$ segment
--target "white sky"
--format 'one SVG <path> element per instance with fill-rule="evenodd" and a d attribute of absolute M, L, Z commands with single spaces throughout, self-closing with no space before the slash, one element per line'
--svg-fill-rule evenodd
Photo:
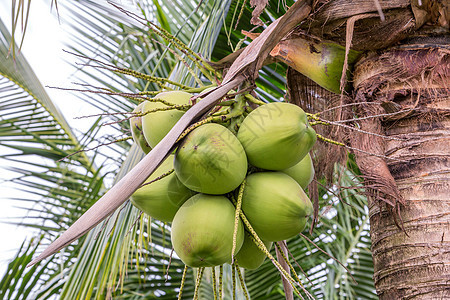
<path fill-rule="evenodd" d="M 69 87 L 72 80 L 68 77 L 74 72 L 73 67 L 64 61 L 74 61 L 73 56 L 63 52 L 64 46 L 64 41 L 67 37 L 63 25 L 58 22 L 55 11 L 50 9 L 50 0 L 33 0 L 25 40 L 22 51 L 43 85 L 45 86 Z M 11 197 L 17 197 L 17 191 L 11 189 L 4 183 L 0 183 L 0 236 L 1 240 L 0 245 L 0 278 L 4 274 L 8 261 L 16 252 L 18 248 L 27 236 L 32 237 L 30 230 L 2 223 L 9 217 L 22 216 L 25 212 L 12 207 L 20 203 L 13 203 L 6 198 Z M 78 121 L 72 118 L 78 116 L 86 115 L 86 105 L 68 92 L 46 88 L 47 92 L 63 113 L 70 125 Z M 0 0 L 0 17 L 11 31 L 11 0 Z M 86 128 L 89 124 L 77 122 L 76 125 L 78 129 Z M 0 178 L 4 178 L 4 172 Z"/>

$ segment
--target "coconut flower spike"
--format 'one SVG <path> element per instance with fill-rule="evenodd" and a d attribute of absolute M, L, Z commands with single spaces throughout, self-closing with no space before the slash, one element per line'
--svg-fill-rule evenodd
<path fill-rule="evenodd" d="M 222 296 L 223 292 L 223 265 L 220 265 L 219 268 L 219 278 L 218 295 L 219 299 L 222 299 L 223 295 Z"/>
<path fill-rule="evenodd" d="M 240 216 L 247 229 L 251 234 L 252 235 L 252 239 L 256 246 L 270 259 L 280 272 L 284 278 L 286 278 L 290 283 L 295 293 L 302 299 L 304 299 L 296 287 L 296 285 L 298 285 L 306 292 L 304 293 L 310 294 L 306 290 L 301 284 L 301 283 L 295 281 L 290 275 L 279 263 L 270 253 L 262 241 L 254 230 L 250 223 L 242 211 L 241 210 Z"/>
<path fill-rule="evenodd" d="M 201 281 L 203 276 L 204 270 L 206 268 L 202 267 L 197 269 L 197 276 L 195 286 L 194 296 L 193 298 L 194 300 L 198 300 L 198 296 L 201 283 Z"/>
<path fill-rule="evenodd" d="M 241 212 L 242 200 L 244 190 L 246 182 L 245 178 L 239 189 L 239 192 L 237 201 L 236 206 L 235 219 L 233 237 L 233 243 L 231 256 L 232 258 L 232 262 L 234 262 L 235 257 L 236 245 L 238 229 L 239 221 L 239 216 Z"/>
<path fill-rule="evenodd" d="M 180 287 L 180 288 L 178 296 L 178 300 L 181 300 L 182 298 L 182 294 L 185 283 L 186 275 L 188 267 L 186 264 L 183 271 Z"/>
<path fill-rule="evenodd" d="M 218 299 L 217 288 L 217 283 L 215 267 L 211 267 L 212 275 L 212 280 L 213 290 L 214 300 L 217 300 Z"/>
<path fill-rule="evenodd" d="M 285 262 L 289 267 L 291 271 L 293 274 L 295 280 L 300 283 L 301 282 L 293 266 L 290 262 L 288 258 L 287 257 L 279 244 L 279 242 L 275 242 L 275 246 L 276 246 L 280 254 Z"/>
<path fill-rule="evenodd" d="M 251 299 L 250 298 L 247 290 L 246 287 L 242 273 L 238 264 L 237 262 L 235 265 L 237 274 L 238 274 L 239 281 L 245 297 L 246 299 L 247 300 Z"/>

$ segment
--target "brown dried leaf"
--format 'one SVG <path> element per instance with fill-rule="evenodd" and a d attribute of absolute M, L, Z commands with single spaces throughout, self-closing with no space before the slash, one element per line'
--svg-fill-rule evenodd
<path fill-rule="evenodd" d="M 268 0 L 251 0 L 250 3 L 250 4 L 252 8 L 254 7 L 252 14 L 251 24 L 254 25 L 263 25 L 263 23 L 259 18 L 259 17 L 268 3 Z"/>
<path fill-rule="evenodd" d="M 426 23 L 430 23 L 432 25 L 437 25 L 449 29 L 450 15 L 449 11 L 450 5 L 448 1 L 438 0 L 411 0 L 411 8 L 414 14 L 416 21 L 417 27 L 419 27 Z"/>

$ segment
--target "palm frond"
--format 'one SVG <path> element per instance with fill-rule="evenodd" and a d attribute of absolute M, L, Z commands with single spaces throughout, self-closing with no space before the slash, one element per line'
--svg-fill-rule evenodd
<path fill-rule="evenodd" d="M 31 154 L 35 152 L 49 156 L 53 158 L 60 158 L 65 157 L 79 148 L 79 142 L 61 113 L 51 100 L 28 63 L 21 53 L 14 59 L 8 55 L 8 46 L 12 39 L 4 24 L 0 20 L 0 58 L 0 94 L 2 115 L 0 119 L 2 137 L 0 141 L 0 145 Z M 78 163 L 86 166 L 90 166 L 90 159 L 82 152 L 77 159 Z"/>
<path fill-rule="evenodd" d="M 11 271 L 21 282 L 14 285 L 7 272 L 2 280 L 11 284 L 5 291 L 18 299 L 26 295 L 36 295 L 37 289 L 47 281 L 52 283 L 47 285 L 44 298 L 58 292 L 61 286 L 60 267 L 67 268 L 71 265 L 79 247 L 76 243 L 62 252 L 63 264 L 57 265 L 52 258 L 46 264 L 28 271 L 23 267 L 27 264 L 23 251 L 39 251 L 77 219 L 81 214 L 95 202 L 104 190 L 102 167 L 98 167 L 93 163 L 97 156 L 95 151 L 91 156 L 78 151 L 95 140 L 98 133 L 95 125 L 78 139 L 63 116 L 47 94 L 23 55 L 19 52 L 14 59 L 7 56 L 11 38 L 4 25 L 0 20 L 0 94 L 0 147 L 2 147 L 2 166 L 12 178 L 2 178 L 12 187 L 23 192 L 20 197 L 7 199 L 20 203 L 24 210 L 25 218 L 12 218 L 5 221 L 36 229 L 40 242 L 36 245 L 32 242 L 26 242 L 22 252 L 18 252 L 12 262 L 24 265 Z M 71 159 L 59 160 L 71 154 Z"/>
<path fill-rule="evenodd" d="M 27 299 L 33 290 L 33 287 L 37 280 L 26 280 L 29 278 L 39 278 L 39 273 L 43 273 L 46 267 L 51 261 L 51 260 L 45 264 L 38 264 L 29 269 L 25 266 L 30 262 L 38 247 L 40 240 L 31 239 L 30 241 L 26 241 L 21 245 L 15 258 L 9 263 L 6 274 L 2 278 L 0 282 L 0 297 L 3 299 Z"/>

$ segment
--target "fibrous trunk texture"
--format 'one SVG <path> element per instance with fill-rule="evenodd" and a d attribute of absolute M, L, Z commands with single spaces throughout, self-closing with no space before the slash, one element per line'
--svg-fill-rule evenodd
<path fill-rule="evenodd" d="M 355 153 L 357 162 L 364 176 L 369 197 L 372 249 L 375 270 L 374 281 L 380 299 L 450 299 L 450 88 L 450 53 L 448 38 L 423 40 L 378 54 L 373 54 L 360 61 L 355 72 L 354 84 L 356 88 L 355 101 L 360 103 L 357 112 L 361 129 L 377 133 L 386 137 L 355 134 L 351 139 L 352 146 L 377 155 Z"/>

